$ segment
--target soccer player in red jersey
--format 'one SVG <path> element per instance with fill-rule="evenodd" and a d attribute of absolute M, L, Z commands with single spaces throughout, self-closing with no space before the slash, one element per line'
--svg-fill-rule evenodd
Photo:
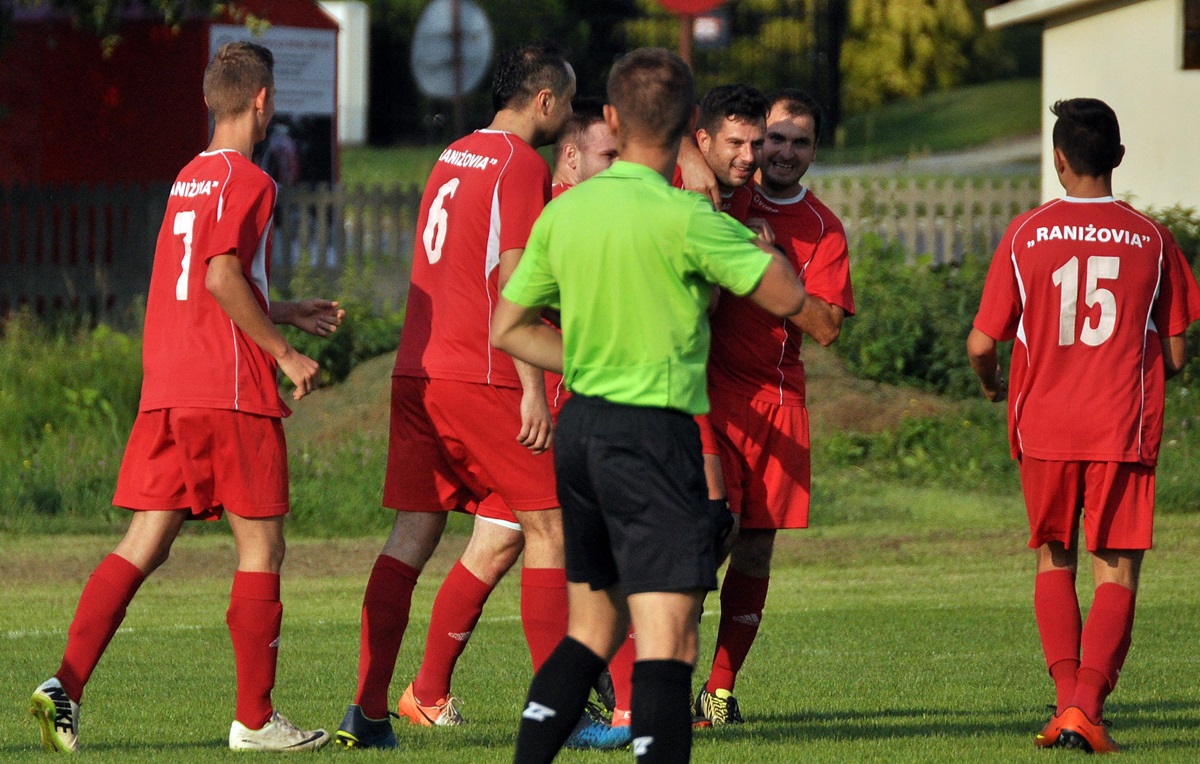
<path fill-rule="evenodd" d="M 552 422 L 541 371 L 489 346 L 490 317 L 502 288 L 522 254 L 530 228 L 550 196 L 550 170 L 534 148 L 553 142 L 570 115 L 575 73 L 560 52 L 547 46 L 526 46 L 501 58 L 493 78 L 494 118 L 490 126 L 456 141 L 442 153 L 428 180 L 418 215 L 412 279 L 392 383 L 391 431 L 383 505 L 397 510 L 394 527 L 369 577 L 364 598 L 357 693 L 336 735 L 346 747 L 390 747 L 396 744 L 388 719 L 387 691 L 408 619 L 413 586 L 441 537 L 448 511 L 461 507 L 477 514 L 474 530 L 466 551 L 451 571 L 436 604 L 421 675 L 403 691 L 398 711 L 415 723 L 444 726 L 463 723 L 447 685 L 455 662 L 493 587 L 525 548 L 520 611 L 534 666 L 538 667 L 566 632 L 566 592 L 561 521 L 551 455 Z"/>
<path fill-rule="evenodd" d="M 1156 464 L 1162 435 L 1165 380 L 1186 364 L 1185 329 L 1200 316 L 1200 289 L 1168 229 L 1112 196 L 1112 172 L 1124 156 L 1117 117 L 1104 101 L 1081 98 L 1056 102 L 1051 110 L 1057 118 L 1053 131 L 1053 164 L 1066 194 L 1014 219 L 996 251 L 967 346 L 970 361 L 990 401 L 1007 400 L 1011 451 L 1019 466 L 1037 564 L 1034 607 L 1046 663 L 1056 689 L 1055 711 L 1034 740 L 1038 747 L 1062 746 L 1103 753 L 1120 751 L 1104 725 L 1104 701 L 1115 685 L 1130 646 L 1140 568 L 1145 550 L 1151 548 Z M 1096 589 L 1086 621 L 1082 619 L 1075 586 L 1081 518 Z M 1014 339 L 1010 390 L 1006 390 L 998 363 L 996 343 Z"/>
<path fill-rule="evenodd" d="M 578 98 L 573 101 L 573 115 L 564 127 L 555 144 L 553 155 L 552 197 L 556 198 L 563 192 L 611 166 L 617 157 L 617 149 L 615 137 L 603 120 L 603 100 L 599 98 Z"/>
<path fill-rule="evenodd" d="M 268 302 L 271 230 L 276 184 L 249 159 L 255 144 L 263 139 L 274 112 L 273 56 L 265 47 L 236 41 L 220 48 L 206 70 L 202 89 L 215 125 L 210 146 L 182 169 L 173 185 L 157 243 L 146 310 L 143 352 L 144 379 L 139 410 L 120 469 L 114 504 L 134 510 L 126 536 L 93 572 L 81 595 L 59 671 L 33 693 L 31 710 L 40 722 L 43 746 L 66 753 L 77 749 L 78 713 L 84 688 L 142 582 L 164 562 L 185 520 L 227 517 L 237 545 L 238 559 L 227 617 L 237 668 L 237 707 L 229 738 L 230 749 L 283 751 L 315 749 L 329 741 L 325 730 L 302 731 L 274 710 L 271 700 L 282 614 L 279 575 L 284 555 L 283 519 L 289 508 L 286 454 L 281 418 L 289 413 L 276 388 L 277 366 L 294 384 L 296 401 L 316 387 L 318 364 L 296 351 L 273 324 L 287 322 L 320 337 L 334 331 L 345 314 L 331 301 Z"/>
<path fill-rule="evenodd" d="M 776 530 L 807 527 L 810 492 L 810 451 L 804 368 L 800 351 L 805 333 L 825 347 L 837 339 L 843 318 L 854 313 L 846 237 L 841 221 L 800 182 L 815 157 L 821 117 L 820 106 L 803 91 L 788 89 L 770 95 L 759 177 L 749 193 L 747 217 L 752 222 L 762 220 L 804 283 L 809 298 L 800 314 L 781 320 L 745 299 L 722 292 L 712 319 L 712 347 L 709 364 L 710 419 L 716 434 L 730 505 L 741 520 L 721 590 L 721 614 L 711 674 L 696 699 L 694 712 L 702 725 L 743 721 L 733 691 L 736 678 L 756 638 L 765 604 Z"/>

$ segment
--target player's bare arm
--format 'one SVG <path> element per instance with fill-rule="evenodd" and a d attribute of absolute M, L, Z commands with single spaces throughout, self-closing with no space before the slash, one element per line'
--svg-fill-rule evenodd
<path fill-rule="evenodd" d="M 801 312 L 790 317 L 789 321 L 795 325 L 811 337 L 823 347 L 828 347 L 838 338 L 845 313 L 843 308 L 832 304 L 810 293 L 804 307 Z"/>
<path fill-rule="evenodd" d="M 522 385 L 523 392 L 521 406 L 522 429 L 517 436 L 517 441 L 535 453 L 542 453 L 551 447 L 553 433 L 553 420 L 548 406 L 545 388 L 545 379 L 542 369 L 529 363 L 514 355 L 514 366 Z M 498 287 L 503 290 L 519 261 L 524 248 L 505 250 L 499 255 Z"/>
<path fill-rule="evenodd" d="M 1170 379 L 1179 373 L 1187 363 L 1186 341 L 1185 335 L 1181 334 L 1164 338 L 1162 342 L 1163 348 L 1164 373 L 1165 379 Z"/>
<path fill-rule="evenodd" d="M 542 320 L 540 308 L 536 307 L 527 308 L 502 297 L 493 315 L 490 344 L 529 365 L 561 374 L 563 369 L 562 335 Z"/>
<path fill-rule="evenodd" d="M 972 329 L 967 339 L 967 352 L 972 369 L 980 380 L 985 397 L 991 402 L 1000 402 L 1006 399 L 1007 389 L 999 366 L 996 340 L 977 329 Z"/>
<path fill-rule="evenodd" d="M 294 349 L 259 305 L 243 273 L 240 260 L 233 254 L 222 254 L 211 258 L 205 278 L 205 286 L 232 321 L 256 343 L 277 360 L 279 367 L 294 385 L 293 399 L 297 401 L 316 388 L 319 367 L 317 363 Z"/>
<path fill-rule="evenodd" d="M 683 189 L 699 193 L 709 198 L 717 209 L 721 207 L 721 193 L 714 173 L 693 139 L 689 135 L 685 135 L 681 141 L 677 161 L 682 177 Z"/>
<path fill-rule="evenodd" d="M 338 308 L 339 302 L 316 298 L 312 298 L 300 301 L 275 301 L 269 305 L 269 317 L 274 324 L 288 324 L 315 336 L 326 337 L 335 332 L 344 319 L 346 311 Z"/>
<path fill-rule="evenodd" d="M 773 247 L 756 240 L 755 242 L 763 251 L 772 257 L 758 286 L 747 296 L 756 304 L 773 314 L 781 317 L 794 315 L 800 312 L 805 304 L 808 296 L 801 281 L 788 261 Z"/>

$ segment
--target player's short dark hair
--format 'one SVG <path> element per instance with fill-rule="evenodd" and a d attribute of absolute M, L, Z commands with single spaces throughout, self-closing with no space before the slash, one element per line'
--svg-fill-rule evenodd
<path fill-rule="evenodd" d="M 1119 124 L 1114 111 L 1103 101 L 1091 98 L 1077 98 L 1056 101 L 1050 110 L 1057 118 L 1052 133 L 1053 145 L 1062 151 L 1071 169 L 1077 174 L 1094 177 L 1108 175 L 1119 163 L 1122 154 Z"/>
<path fill-rule="evenodd" d="M 492 79 L 492 100 L 494 110 L 498 111 L 505 108 L 520 109 L 541 90 L 548 89 L 556 95 L 564 94 L 571 82 L 566 50 L 554 43 L 541 43 L 523 46 L 505 54 L 498 62 Z"/>
<path fill-rule="evenodd" d="M 562 148 L 565 144 L 570 143 L 580 146 L 589 129 L 595 124 L 604 122 L 604 116 L 603 112 L 604 100 L 596 97 L 583 97 L 573 99 L 572 104 L 573 111 L 572 115 L 560 132 L 553 150 L 553 161 L 557 162 L 561 156 Z"/>
<path fill-rule="evenodd" d="M 782 88 L 767 95 L 768 104 L 768 112 L 779 106 L 785 110 L 791 117 L 810 116 L 813 122 L 814 136 L 819 142 L 823 118 L 823 111 L 819 103 L 805 91 L 797 88 Z"/>
<path fill-rule="evenodd" d="M 635 135 L 662 146 L 666 146 L 679 140 L 688 128 L 695 103 L 694 81 L 690 67 L 676 54 L 661 48 L 639 48 L 625 55 L 615 63 L 610 72 L 607 83 L 608 101 L 618 113 L 622 134 Z"/>
<path fill-rule="evenodd" d="M 716 87 L 710 90 L 701 102 L 698 128 L 704 130 L 711 135 L 717 134 L 727 119 L 732 118 L 739 121 L 754 122 L 765 120 L 768 110 L 768 101 L 760 91 L 752 86 L 741 84 L 731 84 Z"/>
<path fill-rule="evenodd" d="M 206 69 L 203 80 L 203 92 L 214 122 L 219 122 L 229 117 L 236 116 L 251 108 L 260 89 L 274 87 L 273 67 L 275 58 L 268 48 L 254 43 L 238 41 L 225 44 L 216 53 Z"/>

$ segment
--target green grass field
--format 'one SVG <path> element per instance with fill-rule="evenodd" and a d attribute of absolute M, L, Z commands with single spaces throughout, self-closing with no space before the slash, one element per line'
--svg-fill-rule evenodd
<path fill-rule="evenodd" d="M 1031 610 L 1032 554 L 1023 548 L 1022 509 L 1012 500 L 976 502 L 959 510 L 963 521 L 943 529 L 937 517 L 845 523 L 784 536 L 762 631 L 737 688 L 749 724 L 696 733 L 693 759 L 700 762 L 1064 761 L 1081 753 L 1035 751 L 1032 740 L 1054 695 L 1043 666 Z M 235 758 L 225 747 L 234 701 L 232 655 L 223 619 L 235 553 L 227 536 L 186 534 L 170 562 L 143 587 L 87 690 L 81 724 L 86 760 L 204 762 Z M 1159 522 L 1158 546 L 1146 566 L 1133 647 L 1120 685 L 1108 707 L 1115 737 L 1140 761 L 1196 761 L 1200 754 L 1200 659 L 1191 647 L 1200 600 L 1193 569 L 1200 550 L 1200 516 L 1166 516 Z M 335 728 L 354 690 L 359 610 L 365 577 L 380 542 L 299 540 L 291 543 L 284 581 L 285 616 L 276 702 L 281 710 L 303 724 Z M 0 717 L 0 760 L 27 760 L 36 754 L 37 728 L 24 711 L 29 692 L 57 667 L 73 608 L 90 568 L 110 549 L 116 537 L 4 538 L 0 566 L 8 584 L 0 609 L 0 687 L 11 711 Z M 516 580 L 510 577 L 497 589 L 458 669 L 455 686 L 470 724 L 462 729 L 430 730 L 396 724 L 403 753 L 330 751 L 317 755 L 420 762 L 508 762 L 530 669 L 519 625 Z M 393 702 L 416 669 L 433 593 L 463 541 L 453 535 L 431 564 L 414 598 L 413 618 L 393 686 Z M 562 762 L 628 761 L 629 754 L 563 753 Z M 716 617 L 708 612 L 703 622 L 704 655 L 711 649 Z"/>

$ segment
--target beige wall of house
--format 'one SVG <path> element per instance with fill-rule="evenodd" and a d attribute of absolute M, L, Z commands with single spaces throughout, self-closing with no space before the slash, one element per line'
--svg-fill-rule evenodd
<path fill-rule="evenodd" d="M 1200 70 L 1182 70 L 1182 0 L 1130 0 L 1078 2 L 1018 0 L 992 10 L 1005 10 L 1010 24 L 1023 9 L 1027 14 L 1024 20 L 1043 22 L 1043 141 L 1042 194 L 1047 199 L 1062 194 L 1051 161 L 1051 130 L 1054 119 L 1048 109 L 1057 99 L 1086 96 L 1103 99 L 1114 108 L 1120 121 L 1127 156 L 1114 175 L 1114 192 L 1140 207 L 1161 207 L 1179 203 L 1200 209 Z M 987 19 L 994 27 L 997 19 Z"/>

